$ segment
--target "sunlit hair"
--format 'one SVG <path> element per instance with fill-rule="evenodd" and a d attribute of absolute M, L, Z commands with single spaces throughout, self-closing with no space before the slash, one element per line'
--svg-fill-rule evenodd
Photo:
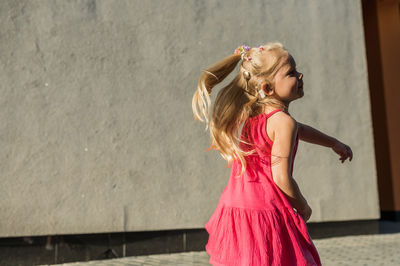
<path fill-rule="evenodd" d="M 261 97 L 258 92 L 262 83 L 266 81 L 269 88 L 273 89 L 273 82 L 276 74 L 289 55 L 288 52 L 279 41 L 261 46 L 263 50 L 256 46 L 245 53 L 244 58 L 251 57 L 249 61 L 245 59 L 241 60 L 241 55 L 232 54 L 224 58 L 203 71 L 199 79 L 197 88 L 192 100 L 192 107 L 195 120 L 206 123 L 205 130 L 210 129 L 211 145 L 207 150 L 214 149 L 218 150 L 222 156 L 228 163 L 227 167 L 231 166 L 234 160 L 239 159 L 242 166 L 240 177 L 246 169 L 246 161 L 244 157 L 254 153 L 255 149 L 246 151 L 239 148 L 239 142 L 252 145 L 243 140 L 240 140 L 239 131 L 241 124 L 248 118 L 262 113 L 266 106 L 272 106 L 278 108 L 283 108 L 282 103 L 272 96 Z M 210 95 L 214 86 L 223 81 L 237 66 L 238 62 L 241 62 L 239 71 L 230 83 L 218 92 L 213 108 L 212 117 L 210 121 L 209 116 L 211 106 Z M 246 81 L 243 72 L 247 70 L 250 74 L 250 79 Z"/>

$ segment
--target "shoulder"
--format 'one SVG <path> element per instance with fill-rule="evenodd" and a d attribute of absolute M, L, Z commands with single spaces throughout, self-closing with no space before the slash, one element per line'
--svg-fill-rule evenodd
<path fill-rule="evenodd" d="M 296 120 L 291 116 L 288 114 L 284 112 L 277 112 L 268 118 L 268 122 L 271 132 L 274 137 L 274 139 L 278 138 L 282 139 L 289 139 L 293 138 L 296 134 L 298 129 L 298 124 Z"/>
<path fill-rule="evenodd" d="M 293 131 L 297 131 L 298 125 L 297 121 L 291 116 L 288 114 L 284 112 L 278 112 L 274 114 L 267 120 L 271 120 L 269 122 L 272 124 L 274 129 L 279 130 L 288 131 L 292 132 Z"/>

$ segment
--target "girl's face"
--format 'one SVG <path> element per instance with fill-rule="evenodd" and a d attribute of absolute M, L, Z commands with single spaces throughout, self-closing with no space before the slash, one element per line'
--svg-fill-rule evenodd
<path fill-rule="evenodd" d="M 282 64 L 280 68 L 276 74 L 274 78 L 274 85 L 275 89 L 273 93 L 278 99 L 287 104 L 296 99 L 303 97 L 304 93 L 303 88 L 303 83 L 302 79 L 304 74 L 297 72 L 296 68 L 296 64 L 292 56 L 290 55 Z"/>

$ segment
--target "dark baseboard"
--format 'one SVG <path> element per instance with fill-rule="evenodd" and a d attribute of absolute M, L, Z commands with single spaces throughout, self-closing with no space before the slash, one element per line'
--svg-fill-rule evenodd
<path fill-rule="evenodd" d="M 380 234 L 380 220 L 354 220 L 352 221 L 345 221 L 323 222 L 315 222 L 307 223 L 307 227 L 312 239 L 320 239 L 324 238 L 346 236 L 355 235 Z"/>
<path fill-rule="evenodd" d="M 381 211 L 381 219 L 383 220 L 396 221 L 400 221 L 400 211 Z"/>
<path fill-rule="evenodd" d="M 68 235 L 59 235 L 51 236 L 50 240 L 47 236 L 41 236 L 6 238 L 0 238 L 0 265 L 24 265 L 55 264 L 82 261 L 100 260 L 105 259 L 144 255 L 170 253 L 193 251 L 205 251 L 205 245 L 208 240 L 208 233 L 203 229 L 189 229 L 187 230 L 153 231 L 145 232 L 106 233 L 92 234 Z M 307 227 L 312 239 L 317 239 L 342 236 L 400 232 L 400 223 L 382 220 L 367 220 L 311 223 L 307 223 Z"/>
<path fill-rule="evenodd" d="M 203 229 L 192 229 L 190 230 L 176 230 L 160 231 L 113 233 L 85 234 L 73 235 L 53 235 L 50 242 L 47 236 L 18 237 L 10 238 L 0 238 L 0 265 L 24 265 L 55 264 L 82 261 L 100 260 L 133 256 L 193 251 L 204 251 L 204 246 L 208 239 L 208 233 Z M 52 244 L 46 245 L 47 241 Z"/>

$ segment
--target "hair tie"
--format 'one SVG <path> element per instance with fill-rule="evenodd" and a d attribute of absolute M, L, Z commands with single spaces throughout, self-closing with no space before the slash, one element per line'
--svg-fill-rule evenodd
<path fill-rule="evenodd" d="M 260 94 L 261 98 L 265 98 L 265 94 L 263 90 L 261 89 L 257 92 Z"/>
<path fill-rule="evenodd" d="M 257 92 L 260 94 L 261 98 L 265 98 L 265 95 L 262 89 L 261 89 Z M 248 94 L 256 98 L 258 97 L 255 95 L 254 95 L 246 90 L 242 88 L 243 91 Z"/>
<path fill-rule="evenodd" d="M 251 47 L 246 45 L 242 45 L 238 47 L 237 47 L 234 52 L 235 55 L 237 55 L 241 54 L 241 58 L 243 61 L 243 58 L 246 52 L 250 50 L 251 48 Z M 251 60 L 251 58 L 250 57 L 246 57 L 247 61 Z"/>

